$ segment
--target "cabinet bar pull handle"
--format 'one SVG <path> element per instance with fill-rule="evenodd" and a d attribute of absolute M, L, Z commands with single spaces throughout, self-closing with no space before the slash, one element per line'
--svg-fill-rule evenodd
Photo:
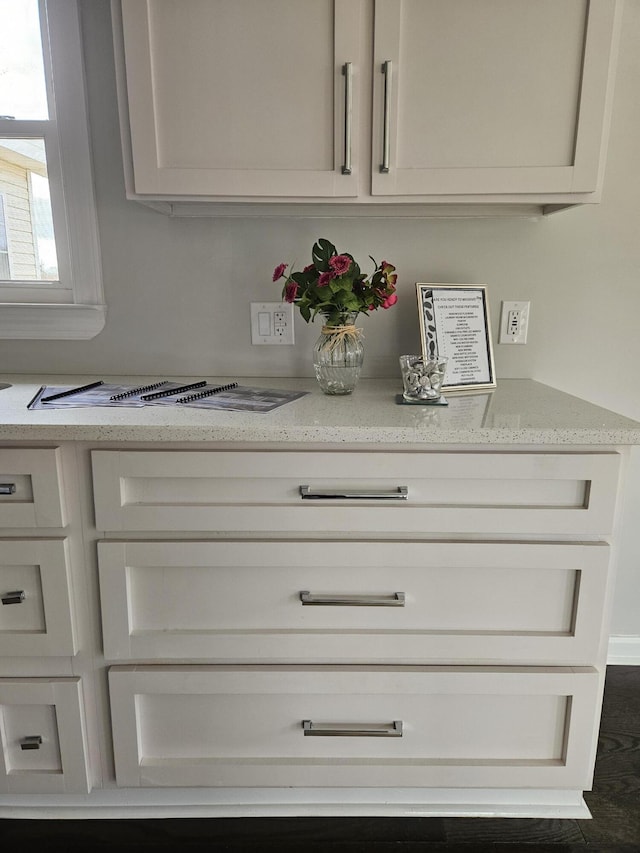
<path fill-rule="evenodd" d="M 392 62 L 388 60 L 382 64 L 381 70 L 384 75 L 384 99 L 383 122 L 383 131 L 382 162 L 380 169 L 380 173 L 389 173 L 390 169 L 390 120 L 391 100 L 392 78 Z"/>
<path fill-rule="evenodd" d="M 310 720 L 302 720 L 304 736 L 354 737 L 403 737 L 403 722 L 397 720 L 387 724 L 353 723 L 315 723 Z"/>
<path fill-rule="evenodd" d="M 25 600 L 25 592 L 22 590 L 17 590 L 4 593 L 0 599 L 3 605 L 18 604 Z"/>
<path fill-rule="evenodd" d="M 350 500 L 408 500 L 408 487 L 404 486 L 398 486 L 395 490 L 370 492 L 366 490 L 351 490 L 317 489 L 312 491 L 310 485 L 300 485 L 299 489 L 302 500 L 341 500 L 345 499 Z"/>
<path fill-rule="evenodd" d="M 343 65 L 342 72 L 345 78 L 344 105 L 344 162 L 341 170 L 343 175 L 352 175 L 352 63 L 348 62 Z"/>
<path fill-rule="evenodd" d="M 371 606 L 394 607 L 405 607 L 405 592 L 397 592 L 387 595 L 364 594 L 360 595 L 356 594 L 337 594 L 332 595 L 324 594 L 314 594 L 306 590 L 299 593 L 300 600 L 303 605 L 352 606 Z"/>
<path fill-rule="evenodd" d="M 20 746 L 21 750 L 38 750 L 43 741 L 42 737 L 39 735 L 32 736 L 28 736 L 24 738 L 20 741 Z"/>
<path fill-rule="evenodd" d="M 16 487 L 14 483 L 0 483 L 0 495 L 10 495 L 16 493 Z"/>

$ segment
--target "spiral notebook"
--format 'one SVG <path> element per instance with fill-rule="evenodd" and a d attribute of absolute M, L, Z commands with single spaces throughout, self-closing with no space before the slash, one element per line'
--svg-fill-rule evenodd
<path fill-rule="evenodd" d="M 238 385 L 236 382 L 220 385 L 206 384 L 202 387 L 176 397 L 164 396 L 151 401 L 150 405 L 170 405 L 178 408 L 184 407 L 231 411 L 268 412 L 308 394 L 308 391 L 294 391 Z"/>
<path fill-rule="evenodd" d="M 41 410 L 61 408 L 102 407 L 133 407 L 156 406 L 189 407 L 235 411 L 267 412 L 305 395 L 306 391 L 296 392 L 267 388 L 241 386 L 236 382 L 210 384 L 206 379 L 185 383 L 162 380 L 144 385 L 122 385 L 98 381 L 80 386 L 42 386 L 26 407 L 31 410 Z"/>
<path fill-rule="evenodd" d="M 31 410 L 37 409 L 42 410 L 51 409 L 122 406 L 143 407 L 145 403 L 138 398 L 126 394 L 132 386 L 124 386 L 120 384 L 101 383 L 90 386 L 42 386 L 26 407 Z"/>
<path fill-rule="evenodd" d="M 142 396 L 156 391 L 183 387 L 183 383 L 171 382 L 164 380 L 140 385 L 126 385 L 110 383 L 99 381 L 80 386 L 42 386 L 27 406 L 28 409 L 40 409 L 94 407 L 143 407 L 146 403 Z"/>

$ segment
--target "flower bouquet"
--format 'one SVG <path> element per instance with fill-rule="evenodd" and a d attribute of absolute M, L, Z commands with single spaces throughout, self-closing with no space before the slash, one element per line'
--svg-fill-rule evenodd
<path fill-rule="evenodd" d="M 305 322 L 313 321 L 318 314 L 322 315 L 324 322 L 321 335 L 314 348 L 314 367 L 320 387 L 325 393 L 333 395 L 351 394 L 358 380 L 363 361 L 362 331 L 354 325 L 358 314 L 367 315 L 380 307 L 387 309 L 397 302 L 395 267 L 385 260 L 379 264 L 371 257 L 375 269 L 370 276 L 365 275 L 351 254 L 345 253 L 339 254 L 331 241 L 321 238 L 312 247 L 312 263 L 300 271 L 286 272 L 288 264 L 279 264 L 273 272 L 273 282 L 283 279 L 282 300 L 297 305 Z"/>
<path fill-rule="evenodd" d="M 301 271 L 286 273 L 288 264 L 279 264 L 273 272 L 273 282 L 284 278 L 282 297 L 284 301 L 297 305 L 305 322 L 312 321 L 319 312 L 324 316 L 326 325 L 337 326 L 344 324 L 346 317 L 369 313 L 381 307 L 387 309 L 397 302 L 395 267 L 385 260 L 379 264 L 371 257 L 375 269 L 370 277 L 361 272 L 361 268 L 349 253 L 339 254 L 331 242 L 321 238 L 312 247 L 312 262 Z"/>

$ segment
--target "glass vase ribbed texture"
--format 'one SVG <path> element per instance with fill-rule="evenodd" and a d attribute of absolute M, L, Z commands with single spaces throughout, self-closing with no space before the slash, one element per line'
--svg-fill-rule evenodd
<path fill-rule="evenodd" d="M 321 333 L 314 346 L 313 359 L 316 377 L 322 391 L 328 395 L 344 395 L 351 394 L 357 385 L 363 363 L 364 353 L 361 330 L 355 326 L 356 313 L 346 313 L 340 319 L 339 325 L 327 325 L 325 320 Z"/>

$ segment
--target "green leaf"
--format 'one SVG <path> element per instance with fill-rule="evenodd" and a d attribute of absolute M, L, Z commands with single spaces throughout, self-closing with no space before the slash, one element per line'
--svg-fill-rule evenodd
<path fill-rule="evenodd" d="M 343 306 L 351 310 L 355 310 L 359 308 L 359 299 L 353 294 L 345 294 L 343 301 Z"/>
<path fill-rule="evenodd" d="M 314 245 L 312 251 L 312 259 L 317 269 L 323 271 L 327 271 L 329 268 L 329 258 L 330 258 L 337 253 L 334 245 L 324 238 L 320 238 Z"/>

